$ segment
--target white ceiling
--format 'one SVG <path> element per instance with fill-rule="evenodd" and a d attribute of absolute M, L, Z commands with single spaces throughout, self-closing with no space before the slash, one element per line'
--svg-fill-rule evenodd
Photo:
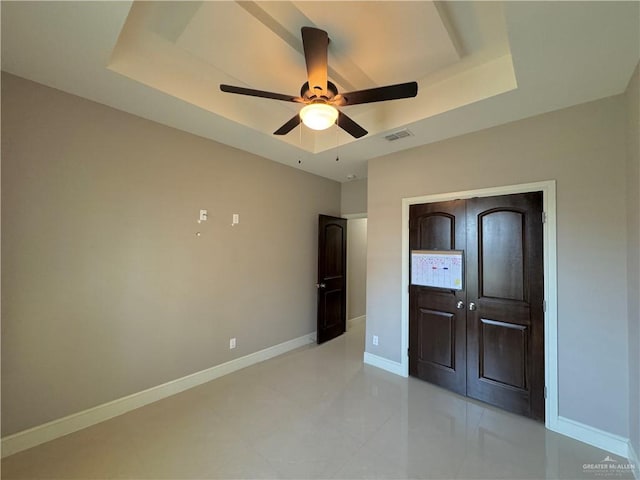
<path fill-rule="evenodd" d="M 2 2 L 2 70 L 77 95 L 298 168 L 342 182 L 351 174 L 365 178 L 367 159 L 623 92 L 640 57 L 640 2 L 397 2 L 116 2 Z M 348 107 L 343 110 L 370 132 L 359 141 L 336 129 L 316 133 L 300 126 L 283 138 L 271 134 L 298 111 L 298 104 L 221 93 L 218 84 L 223 83 L 296 95 L 307 78 L 299 28 L 308 24 L 329 32 L 329 76 L 341 92 L 415 80 L 420 84 L 417 98 Z M 384 135 L 408 127 L 414 136 L 388 143 Z"/>

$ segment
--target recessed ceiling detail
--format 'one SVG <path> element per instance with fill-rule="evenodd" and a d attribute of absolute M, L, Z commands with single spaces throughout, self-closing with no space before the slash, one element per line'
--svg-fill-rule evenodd
<path fill-rule="evenodd" d="M 3 71 L 299 169 L 343 182 L 349 173 L 365 179 L 369 159 L 624 92 L 640 57 L 640 2 L 623 1 L 526 2 L 432 1 L 348 2 L 250 2 L 206 1 L 201 2 L 53 1 L 0 1 Z M 328 78 L 342 91 L 351 91 L 418 79 L 419 94 L 416 98 L 350 107 L 344 111 L 371 133 L 357 140 L 334 127 L 318 133 L 302 127 L 281 138 L 271 133 L 295 114 L 301 106 L 229 95 L 219 91 L 220 83 L 277 91 L 296 92 L 305 73 L 300 26 L 314 26 L 330 33 Z M 414 135 L 389 143 L 383 136 L 408 127 Z"/>
<path fill-rule="evenodd" d="M 517 87 L 505 35 L 501 49 L 492 44 L 495 56 L 485 55 L 484 61 L 468 62 L 472 50 L 462 53 L 463 44 L 445 10 L 432 2 L 341 2 L 338 7 L 339 15 L 324 2 L 156 2 L 135 1 L 132 6 L 109 63 L 109 69 L 165 93 L 267 135 L 299 112 L 302 105 L 225 95 L 217 89 L 220 84 L 238 85 L 247 88 L 287 93 L 300 91 L 300 79 L 306 79 L 305 60 L 299 33 L 301 27 L 307 25 L 325 29 L 329 35 L 329 78 L 340 91 L 360 90 L 417 80 L 421 91 L 415 99 L 347 107 L 343 112 L 373 134 L 389 130 L 512 90 Z M 332 149 L 337 145 L 354 142 L 353 137 L 330 130 L 289 135 L 279 139 L 313 154 Z M 393 31 L 394 35 L 380 35 L 385 31 Z"/>

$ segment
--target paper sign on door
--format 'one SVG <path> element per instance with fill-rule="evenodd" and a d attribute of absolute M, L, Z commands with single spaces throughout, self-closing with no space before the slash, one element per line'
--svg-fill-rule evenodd
<path fill-rule="evenodd" d="M 458 290 L 462 290 L 463 286 L 463 251 L 459 250 L 449 250 L 445 251 L 433 250 L 415 250 L 411 252 L 411 285 L 426 286 Z"/>

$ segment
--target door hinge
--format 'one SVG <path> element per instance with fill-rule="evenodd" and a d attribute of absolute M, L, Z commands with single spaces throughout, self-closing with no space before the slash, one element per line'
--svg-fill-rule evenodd
<path fill-rule="evenodd" d="M 546 223 L 547 220 L 547 216 L 546 212 L 543 211 L 542 214 L 542 222 L 543 224 Z"/>
<path fill-rule="evenodd" d="M 543 312 L 545 312 L 546 314 L 547 309 L 547 305 L 546 300 L 543 300 Z"/>
<path fill-rule="evenodd" d="M 546 400 L 547 396 L 547 388 L 545 385 L 544 390 L 544 397 Z"/>
<path fill-rule="evenodd" d="M 407 355 L 409 358 L 410 354 L 410 349 L 407 349 Z"/>

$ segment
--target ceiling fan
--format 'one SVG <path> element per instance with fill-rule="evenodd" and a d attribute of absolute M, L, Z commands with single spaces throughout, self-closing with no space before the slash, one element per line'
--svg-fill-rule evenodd
<path fill-rule="evenodd" d="M 300 97 L 222 84 L 219 86 L 223 92 L 260 97 L 303 104 L 305 105 L 299 113 L 274 132 L 275 135 L 285 135 L 302 122 L 313 130 L 323 130 L 336 124 L 355 138 L 360 138 L 369 132 L 335 107 L 347 106 L 413 97 L 417 95 L 418 86 L 416 82 L 411 82 L 356 91 L 340 94 L 334 84 L 328 80 L 328 48 L 329 40 L 327 32 L 313 27 L 302 27 L 301 30 L 308 80 L 301 86 Z"/>

